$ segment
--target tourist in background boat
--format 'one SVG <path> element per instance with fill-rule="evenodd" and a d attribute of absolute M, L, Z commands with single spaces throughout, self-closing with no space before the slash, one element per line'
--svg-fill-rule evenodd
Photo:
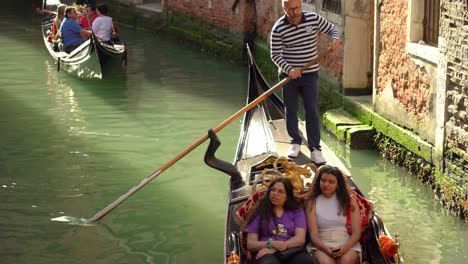
<path fill-rule="evenodd" d="M 82 28 L 76 21 L 77 17 L 77 10 L 73 7 L 67 7 L 65 11 L 65 18 L 61 25 L 60 30 L 64 47 L 65 52 L 69 53 L 80 45 L 90 37 L 91 32 Z"/>
<path fill-rule="evenodd" d="M 96 12 L 96 8 L 93 6 L 88 5 L 87 7 L 86 5 L 85 11 L 80 20 L 80 23 L 83 28 L 89 30 L 91 29 L 91 26 L 93 22 L 96 18 L 97 16 Z"/>
<path fill-rule="evenodd" d="M 65 10 L 67 6 L 63 4 L 61 4 L 57 6 L 57 13 L 55 18 L 52 23 L 52 27 L 50 37 L 49 42 L 52 42 L 60 37 L 60 34 L 58 34 L 60 29 L 60 27 L 65 17 Z"/>
<path fill-rule="evenodd" d="M 338 33 L 335 26 L 314 12 L 302 12 L 302 5 L 301 0 L 282 0 L 282 5 L 285 15 L 279 18 L 273 26 L 271 34 L 271 57 L 273 62 L 278 66 L 280 79 L 290 76 L 293 80 L 286 84 L 283 89 L 283 96 L 285 107 L 285 114 L 288 134 L 291 139 L 291 145 L 288 152 L 288 156 L 294 158 L 298 156 L 302 139 L 298 127 L 298 114 L 299 96 L 302 97 L 305 111 L 306 131 L 308 144 L 311 154 L 311 159 L 317 164 L 322 164 L 326 162 L 321 152 L 320 139 L 320 125 L 318 111 L 318 89 L 317 84 L 319 65 L 318 63 L 307 69 L 301 74 L 300 68 L 316 57 L 318 52 L 317 47 L 319 32 L 327 33 L 333 40 L 330 46 L 334 49 L 339 46 L 338 37 Z"/>
<path fill-rule="evenodd" d="M 360 258 L 361 246 L 359 242 L 361 234 L 361 218 L 359 208 L 356 200 L 350 196 L 351 192 L 350 187 L 341 171 L 336 167 L 324 165 L 319 170 L 313 181 L 310 191 L 305 201 L 308 229 L 313 248 L 313 255 L 317 263 L 329 263 L 354 264 Z"/>
<path fill-rule="evenodd" d="M 249 218 L 247 227 L 244 232 L 247 232 L 247 246 L 248 250 L 254 253 L 254 263 L 259 264 L 276 263 L 280 264 L 285 263 L 313 263 L 313 258 L 307 254 L 304 247 L 307 225 L 304 211 L 298 204 L 293 195 L 293 187 L 290 181 L 285 178 L 278 178 L 271 182 L 265 195 L 260 201 L 252 216 Z M 293 254 L 288 254 L 288 259 L 284 259 L 280 253 L 286 254 L 288 250 Z"/>
<path fill-rule="evenodd" d="M 108 10 L 106 5 L 101 5 L 96 8 L 97 17 L 94 21 L 92 25 L 92 29 L 94 34 L 99 41 L 106 43 L 111 43 L 111 36 L 113 29 L 114 25 L 113 24 L 112 18 L 108 16 L 107 15 Z"/>

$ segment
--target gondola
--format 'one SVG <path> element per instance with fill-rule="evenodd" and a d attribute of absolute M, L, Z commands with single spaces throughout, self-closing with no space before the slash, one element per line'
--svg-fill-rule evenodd
<path fill-rule="evenodd" d="M 80 78 L 91 79 L 101 79 L 109 77 L 113 73 L 121 69 L 123 64 L 126 63 L 126 45 L 122 42 L 115 42 L 111 44 L 102 43 L 97 40 L 94 34 L 87 40 L 70 53 L 57 50 L 48 36 L 54 19 L 56 15 L 56 9 L 60 1 L 58 0 L 44 0 L 42 12 L 42 32 L 44 43 L 48 51 L 56 63 L 58 71 L 65 71 Z"/>
<path fill-rule="evenodd" d="M 205 161 L 208 165 L 229 175 L 230 179 L 230 185 L 225 223 L 224 258 L 226 263 L 248 263 L 245 248 L 242 244 L 241 226 L 238 211 L 253 195 L 252 187 L 260 185 L 260 177 L 263 170 L 272 167 L 272 163 L 278 158 L 286 155 L 289 144 L 289 139 L 286 130 L 283 108 L 283 103 L 277 95 L 273 94 L 266 99 L 245 113 L 243 120 L 239 139 L 233 163 L 220 160 L 215 157 L 215 152 L 221 143 L 212 129 L 208 132 L 210 143 L 205 154 Z M 391 237 L 379 216 L 371 208 L 371 215 L 367 224 L 363 248 L 363 260 L 371 264 L 403 263 L 399 254 L 389 257 L 384 255 L 379 248 L 379 236 L 383 234 Z M 259 71 L 249 50 L 249 75 L 247 95 L 247 105 L 270 88 Z M 322 151 L 329 164 L 339 167 L 347 177 L 354 191 L 362 195 L 346 167 L 327 146 L 321 141 Z M 311 164 L 310 153 L 303 144 L 300 155 L 293 161 L 298 165 Z M 304 123 L 300 122 L 300 129 L 305 136 Z"/>

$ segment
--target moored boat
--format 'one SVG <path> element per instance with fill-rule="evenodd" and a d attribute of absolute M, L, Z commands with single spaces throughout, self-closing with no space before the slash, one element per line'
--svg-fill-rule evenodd
<path fill-rule="evenodd" d="M 287 168 L 279 166 L 284 162 L 277 163 L 280 159 L 284 161 L 289 145 L 289 137 L 286 130 L 283 108 L 283 103 L 277 95 L 273 94 L 245 113 L 235 156 L 234 163 L 222 161 L 213 156 L 220 143 L 213 131 L 208 132 L 211 141 L 205 156 L 205 162 L 212 167 L 230 175 L 230 189 L 229 189 L 225 228 L 224 258 L 226 263 L 248 263 L 248 257 L 242 239 L 242 230 L 244 222 L 242 222 L 242 210 L 246 209 L 246 201 L 250 204 L 257 199 L 256 194 L 260 194 L 259 190 L 262 186 L 262 180 L 266 170 L 276 169 L 283 173 Z M 377 264 L 402 263 L 402 259 L 398 252 L 390 257 L 387 252 L 382 252 L 379 237 L 391 238 L 381 219 L 370 207 L 367 225 L 363 232 L 363 237 L 361 241 L 363 249 L 363 260 L 370 264 Z M 260 73 L 249 51 L 249 75 L 247 95 L 247 105 L 252 102 L 270 88 Z M 321 142 L 322 150 L 328 164 L 339 167 L 346 176 L 355 193 L 364 199 L 361 192 L 355 183 L 349 171 L 324 142 Z M 299 156 L 293 160 L 294 164 L 305 169 L 311 163 L 309 150 L 303 145 Z M 304 123 L 300 122 L 300 129 L 305 136 Z M 313 164 L 310 173 L 314 174 Z M 396 241 L 396 249 L 398 249 L 398 241 Z M 303 187 L 307 190 L 307 184 Z M 305 179 L 305 184 L 309 181 Z"/>
<path fill-rule="evenodd" d="M 58 49 L 51 40 L 49 36 L 53 21 L 56 16 L 56 8 L 61 2 L 58 0 L 43 0 L 42 32 L 44 43 L 48 51 L 57 64 L 57 70 L 62 70 L 81 78 L 100 79 L 107 78 L 113 73 L 122 68 L 123 63 L 126 63 L 126 45 L 122 42 L 116 42 L 112 44 L 100 43 L 92 33 L 91 37 L 71 52 L 67 53 Z"/>

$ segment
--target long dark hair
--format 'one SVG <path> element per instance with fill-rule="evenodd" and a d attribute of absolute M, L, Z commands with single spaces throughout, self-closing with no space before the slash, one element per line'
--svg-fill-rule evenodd
<path fill-rule="evenodd" d="M 308 209 L 316 199 L 322 192 L 320 188 L 320 184 L 323 174 L 329 174 L 334 175 L 337 180 L 337 188 L 336 193 L 337 199 L 339 203 L 339 213 L 346 215 L 346 210 L 350 205 L 350 186 L 340 169 L 336 167 L 328 165 L 324 165 L 319 168 L 317 175 L 314 178 L 311 189 L 305 201 Z"/>
<path fill-rule="evenodd" d="M 256 216 L 259 216 L 259 227 L 260 233 L 259 235 L 268 233 L 268 227 L 272 217 L 276 224 L 276 216 L 274 212 L 274 208 L 269 197 L 271 190 L 276 183 L 281 183 L 284 185 L 287 197 L 285 202 L 283 206 L 284 210 L 293 211 L 299 209 L 299 205 L 294 197 L 293 190 L 293 186 L 287 178 L 283 178 L 279 177 L 272 181 L 269 186 L 267 191 L 262 199 L 260 200 L 258 205 L 254 212 L 249 218 L 247 224 L 254 220 Z"/>

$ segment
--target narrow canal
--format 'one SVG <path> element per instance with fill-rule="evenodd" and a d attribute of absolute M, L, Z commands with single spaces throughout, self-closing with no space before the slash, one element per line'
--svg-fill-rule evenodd
<path fill-rule="evenodd" d="M 42 42 L 38 17 L 32 16 L 28 5 L 0 11 L 0 46 L 2 53 L 0 66 L 0 263 L 222 263 L 223 254 L 224 218 L 228 177 L 206 167 L 202 160 L 206 143 L 177 163 L 94 226 L 82 226 L 73 224 L 90 217 L 139 182 L 205 133 L 242 107 L 245 100 L 246 66 L 229 64 L 160 35 L 140 31 L 122 26 L 122 34 L 129 47 L 129 64 L 123 75 L 104 81 L 83 81 L 57 71 Z M 374 201 L 376 209 L 392 233 L 399 232 L 406 263 L 468 263 L 468 226 L 434 202 L 431 190 L 401 169 L 382 159 L 373 151 L 351 151 L 325 132 L 324 139 L 349 167 L 361 189 Z M 224 129 L 219 135 L 223 143 L 217 155 L 221 158 L 232 161 L 240 128 L 239 120 Z M 69 220 L 72 224 L 53 220 Z"/>

